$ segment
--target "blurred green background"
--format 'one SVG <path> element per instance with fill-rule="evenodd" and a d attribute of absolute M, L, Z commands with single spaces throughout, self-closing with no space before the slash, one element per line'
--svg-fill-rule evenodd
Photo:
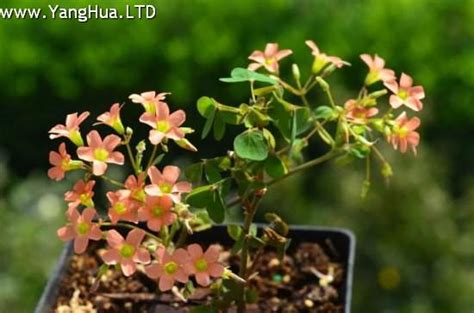
<path fill-rule="evenodd" d="M 474 0 L 294 0 L 230 1 L 206 0 L 149 0 L 158 7 L 158 17 L 151 21 L 90 21 L 86 23 L 55 20 L 0 20 L 0 235 L 0 312 L 31 312 L 63 245 L 54 234 L 63 221 L 62 194 L 70 185 L 52 183 L 47 179 L 48 151 L 57 147 L 57 142 L 48 141 L 47 131 L 68 113 L 87 110 L 102 113 L 114 102 L 124 101 L 130 93 L 150 90 L 171 91 L 170 105 L 187 109 L 190 124 L 200 131 L 203 121 L 196 112 L 195 101 L 201 94 L 215 97 L 225 103 L 240 103 L 246 100 L 247 88 L 220 83 L 217 78 L 226 76 L 233 67 L 247 65 L 247 56 L 255 49 L 263 49 L 266 42 L 278 42 L 282 48 L 292 48 L 295 55 L 281 63 L 287 73 L 292 61 L 307 69 L 312 61 L 303 40 L 314 39 L 323 51 L 349 61 L 354 65 L 333 75 L 329 80 L 338 92 L 336 99 L 341 102 L 355 94 L 363 79 L 365 68 L 358 58 L 362 52 L 377 53 L 385 58 L 391 68 L 411 74 L 416 82 L 424 86 L 427 96 L 422 117 L 422 141 L 417 158 L 387 151 L 396 172 L 388 188 L 378 176 L 369 195 L 364 201 L 359 195 L 364 173 L 362 163 L 343 167 L 325 166 L 280 185 L 270 193 L 264 209 L 276 209 L 292 223 L 346 227 L 353 230 L 358 240 L 353 297 L 353 312 L 402 313 L 458 313 L 474 311 L 474 51 Z M 200 142 L 198 133 L 191 138 L 207 157 L 230 148 L 230 141 L 217 145 L 210 139 Z M 0 7 L 46 6 L 50 1 L 3 0 Z M 123 5 L 124 1 L 101 1 L 102 6 Z M 73 1 L 74 5 L 86 5 L 90 1 Z M 131 115 L 139 113 L 130 106 Z"/>

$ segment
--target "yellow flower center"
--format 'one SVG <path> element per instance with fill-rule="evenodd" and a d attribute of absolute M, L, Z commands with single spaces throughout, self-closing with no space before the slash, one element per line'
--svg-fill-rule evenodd
<path fill-rule="evenodd" d="M 89 224 L 85 223 L 86 222 L 81 222 L 76 225 L 76 230 L 79 235 L 84 235 L 88 233 L 90 228 Z"/>
<path fill-rule="evenodd" d="M 157 113 L 156 112 L 155 106 L 154 102 L 150 101 L 143 103 L 144 109 L 145 107 L 146 112 L 153 114 Z"/>
<path fill-rule="evenodd" d="M 82 146 L 84 145 L 83 140 L 79 131 L 77 130 L 73 130 L 69 132 L 69 137 L 72 142 L 76 145 L 78 146 Z"/>
<path fill-rule="evenodd" d="M 125 244 L 121 247 L 120 251 L 120 255 L 125 258 L 129 258 L 133 256 L 135 253 L 135 247 L 129 244 Z"/>
<path fill-rule="evenodd" d="M 156 129 L 161 132 L 165 133 L 166 132 L 170 129 L 170 125 L 169 125 L 168 121 L 164 120 L 162 121 L 157 121 L 156 125 Z"/>
<path fill-rule="evenodd" d="M 125 205 L 121 202 L 116 202 L 118 203 L 115 203 L 113 207 L 114 211 L 118 214 L 120 214 L 120 215 L 125 213 L 127 209 Z"/>
<path fill-rule="evenodd" d="M 106 149 L 102 148 L 98 148 L 94 150 L 94 158 L 99 161 L 106 161 L 109 155 L 109 153 Z"/>
<path fill-rule="evenodd" d="M 408 98 L 409 94 L 406 90 L 402 89 L 398 92 L 399 99 L 400 98 L 404 100 L 406 100 Z"/>
<path fill-rule="evenodd" d="M 365 82 L 366 85 L 370 85 L 376 82 L 380 79 L 379 71 L 375 70 L 373 70 L 368 73 L 366 77 Z"/>
<path fill-rule="evenodd" d="M 152 208 L 151 212 L 153 216 L 158 218 L 163 216 L 164 212 L 164 209 L 163 208 L 159 206 L 156 206 Z"/>
<path fill-rule="evenodd" d="M 145 200 L 146 195 L 143 189 L 138 189 L 132 192 L 132 198 L 139 201 L 144 202 Z"/>
<path fill-rule="evenodd" d="M 160 184 L 159 187 L 161 192 L 167 194 L 167 193 L 171 193 L 173 185 L 172 187 L 172 185 L 167 183 L 162 183 L 164 184 Z"/>
<path fill-rule="evenodd" d="M 81 204 L 86 205 L 84 206 L 92 207 L 93 205 L 92 199 L 91 198 L 88 194 L 84 193 L 79 196 L 79 197 Z"/>
<path fill-rule="evenodd" d="M 398 132 L 398 133 L 401 138 L 405 138 L 408 135 L 409 131 L 406 127 L 401 127 Z"/>
<path fill-rule="evenodd" d="M 195 266 L 198 272 L 203 272 L 207 270 L 208 268 L 208 264 L 206 260 L 202 258 L 195 262 Z"/>
<path fill-rule="evenodd" d="M 276 62 L 277 62 L 276 58 L 274 57 L 268 57 L 270 58 L 265 58 L 265 64 L 267 65 L 271 65 L 275 63 Z"/>
<path fill-rule="evenodd" d="M 67 158 L 63 158 L 61 164 L 61 168 L 64 172 L 65 171 L 69 170 L 70 164 L 70 160 Z"/>
<path fill-rule="evenodd" d="M 164 265 L 164 270 L 167 274 L 172 275 L 178 270 L 178 264 L 172 261 L 170 261 Z"/>

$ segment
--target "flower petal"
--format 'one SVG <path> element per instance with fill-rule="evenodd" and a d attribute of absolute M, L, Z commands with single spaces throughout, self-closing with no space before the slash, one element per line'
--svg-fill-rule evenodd
<path fill-rule="evenodd" d="M 165 181 L 169 183 L 174 185 L 178 179 L 180 174 L 180 171 L 179 167 L 170 165 L 163 168 L 163 177 Z"/>
<path fill-rule="evenodd" d="M 115 249 L 119 249 L 124 242 L 124 238 L 115 230 L 110 230 L 107 232 L 107 236 L 106 238 L 107 242 L 111 247 Z"/>
<path fill-rule="evenodd" d="M 190 244 L 187 248 L 187 250 L 192 259 L 198 259 L 202 257 L 203 256 L 203 252 L 202 247 L 198 244 Z"/>
<path fill-rule="evenodd" d="M 186 115 L 184 111 L 183 110 L 179 110 L 174 112 L 169 116 L 169 121 L 171 125 L 178 127 L 182 125 L 185 121 L 186 119 Z"/>
<path fill-rule="evenodd" d="M 176 183 L 173 189 L 175 191 L 182 193 L 187 193 L 191 192 L 192 188 L 192 184 L 188 182 L 183 182 L 185 181 Z"/>
<path fill-rule="evenodd" d="M 121 140 L 117 135 L 112 134 L 110 135 L 109 135 L 104 138 L 103 145 L 107 151 L 111 152 L 112 151 L 120 144 Z"/>
<path fill-rule="evenodd" d="M 57 230 L 57 234 L 60 239 L 64 241 L 68 241 L 72 240 L 75 236 L 75 232 L 72 226 L 70 225 L 66 225 L 68 226 L 61 227 L 61 228 Z"/>
<path fill-rule="evenodd" d="M 170 290 L 174 285 L 174 278 L 168 275 L 162 275 L 159 282 L 159 287 L 160 291 L 164 292 Z"/>
<path fill-rule="evenodd" d="M 74 249 L 75 253 L 79 254 L 83 253 L 86 249 L 89 241 L 87 236 L 79 236 L 75 238 L 74 243 Z"/>
<path fill-rule="evenodd" d="M 164 102 L 159 102 L 156 107 L 157 109 L 157 119 L 160 120 L 168 120 L 169 118 L 169 109 L 168 105 Z"/>
<path fill-rule="evenodd" d="M 146 264 L 150 262 L 150 256 L 149 252 L 145 249 L 140 248 L 136 253 L 133 258 L 133 260 L 134 262 Z"/>
<path fill-rule="evenodd" d="M 93 163 L 93 174 L 97 176 L 101 176 L 102 175 L 106 172 L 107 168 L 107 163 L 100 161 L 94 160 Z"/>
<path fill-rule="evenodd" d="M 400 83 L 400 87 L 403 88 L 410 88 L 413 84 L 413 79 L 408 75 L 404 73 L 401 74 Z"/>
<path fill-rule="evenodd" d="M 79 147 L 77 150 L 77 154 L 80 159 L 91 162 L 94 160 L 93 151 L 93 149 L 89 147 Z"/>
<path fill-rule="evenodd" d="M 218 263 L 211 263 L 210 265 L 209 263 L 208 271 L 211 276 L 215 278 L 221 277 L 224 271 L 224 266 Z"/>
<path fill-rule="evenodd" d="M 165 135 L 163 132 L 155 130 L 150 130 L 149 135 L 149 139 L 152 144 L 156 145 L 160 144 L 165 136 Z"/>
<path fill-rule="evenodd" d="M 163 270 L 162 266 L 156 263 L 155 263 L 145 267 L 145 272 L 147 276 L 153 279 L 155 279 L 163 275 Z"/>
<path fill-rule="evenodd" d="M 210 283 L 210 278 L 208 273 L 204 272 L 197 272 L 195 275 L 196 280 L 198 284 L 204 287 L 208 286 Z"/>
<path fill-rule="evenodd" d="M 99 226 L 95 224 L 94 225 L 93 224 L 89 233 L 89 239 L 96 240 L 100 240 L 102 237 L 102 232 Z"/>
<path fill-rule="evenodd" d="M 92 208 L 87 208 L 83 211 L 82 215 L 84 222 L 88 223 L 92 223 L 91 222 L 93 218 L 96 214 L 96 210 Z"/>
<path fill-rule="evenodd" d="M 118 251 L 114 249 L 109 249 L 105 251 L 101 256 L 103 260 L 106 264 L 117 264 L 120 260 L 121 259 L 120 255 Z"/>
<path fill-rule="evenodd" d="M 122 259 L 121 264 L 121 268 L 124 275 L 127 276 L 127 277 L 132 275 L 136 270 L 136 265 L 132 260 L 128 259 Z"/>
<path fill-rule="evenodd" d="M 141 243 L 145 235 L 145 233 L 143 230 L 139 229 L 134 229 L 128 233 L 126 241 L 129 244 L 135 246 L 133 247 L 138 247 Z"/>
<path fill-rule="evenodd" d="M 113 152 L 112 152 L 107 160 L 110 163 L 121 165 L 123 165 L 125 160 L 124 155 L 121 153 L 117 151 Z"/>
<path fill-rule="evenodd" d="M 184 269 L 181 268 L 175 273 L 174 278 L 178 281 L 182 283 L 187 283 L 189 280 L 189 276 Z"/>
<path fill-rule="evenodd" d="M 216 262 L 218 260 L 220 252 L 220 249 L 218 245 L 211 245 L 204 254 L 205 259 L 210 263 L 212 262 Z"/>

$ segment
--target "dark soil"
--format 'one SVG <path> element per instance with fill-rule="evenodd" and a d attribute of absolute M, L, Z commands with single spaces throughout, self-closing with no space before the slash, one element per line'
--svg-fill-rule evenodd
<path fill-rule="evenodd" d="M 252 266 L 253 270 L 258 271 L 259 275 L 250 280 L 250 285 L 260 293 L 256 303 L 248 306 L 248 312 L 278 312 L 285 313 L 300 312 L 323 313 L 344 313 L 344 305 L 342 297 L 342 290 L 344 283 L 345 264 L 338 263 L 331 260 L 332 254 L 329 248 L 325 252 L 320 245 L 312 243 L 303 243 L 291 249 L 283 261 L 279 261 L 275 252 L 271 251 L 265 251 Z M 67 274 L 63 279 L 60 286 L 60 293 L 56 307 L 56 312 L 63 313 L 74 313 L 110 312 L 183 313 L 190 312 L 191 307 L 201 304 L 209 303 L 211 298 L 209 288 L 198 288 L 187 304 L 182 303 L 171 293 L 162 293 L 158 291 L 156 283 L 147 277 L 139 270 L 131 277 L 127 278 L 123 276 L 119 270 L 110 270 L 100 279 L 100 283 L 94 285 L 94 280 L 101 262 L 98 247 L 91 246 L 86 254 L 72 256 L 68 268 Z M 320 273 L 327 274 L 331 267 L 334 272 L 334 280 L 326 285 L 314 274 L 315 270 Z M 235 268 L 239 260 L 235 257 L 229 257 L 229 253 L 223 252 L 224 262 Z M 235 308 L 228 312 L 235 312 Z"/>

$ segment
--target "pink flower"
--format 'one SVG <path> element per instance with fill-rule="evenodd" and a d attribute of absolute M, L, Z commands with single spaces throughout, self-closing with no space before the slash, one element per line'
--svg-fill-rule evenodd
<path fill-rule="evenodd" d="M 79 180 L 74 186 L 72 190 L 65 193 L 65 201 L 70 203 L 68 204 L 69 210 L 76 209 L 81 204 L 87 207 L 93 207 L 94 205 L 92 198 L 94 194 L 93 188 L 95 184 L 95 180 L 90 180 L 86 182 L 83 180 Z"/>
<path fill-rule="evenodd" d="M 75 209 L 71 210 L 70 214 L 68 216 L 70 223 L 63 227 L 57 230 L 57 234 L 60 239 L 64 241 L 68 241 L 74 239 L 74 251 L 79 254 L 84 252 L 86 250 L 89 240 L 100 240 L 102 236 L 102 233 L 99 226 L 96 224 L 92 223 L 92 218 L 96 215 L 96 211 L 92 208 L 86 208 L 80 216 L 79 212 Z"/>
<path fill-rule="evenodd" d="M 58 181 L 63 179 L 65 175 L 65 172 L 72 170 L 81 168 L 83 164 L 81 161 L 75 161 L 71 160 L 71 156 L 67 152 L 65 143 L 61 143 L 58 152 L 52 151 L 49 154 L 49 161 L 52 166 L 48 171 L 48 176 L 52 179 Z"/>
<path fill-rule="evenodd" d="M 156 110 L 155 111 L 156 105 L 156 104 L 163 103 L 165 103 L 163 101 L 169 93 L 165 92 L 157 94 L 155 91 L 147 91 L 149 92 L 144 92 L 139 95 L 137 94 L 132 94 L 128 97 L 130 98 L 132 102 L 142 104 L 146 111 L 152 114 L 155 114 Z"/>
<path fill-rule="evenodd" d="M 80 147 L 77 149 L 77 153 L 80 158 L 86 161 L 93 162 L 93 174 L 97 176 L 103 175 L 107 168 L 107 163 L 112 163 L 121 165 L 124 164 L 124 157 L 122 153 L 113 150 L 119 145 L 121 141 L 120 137 L 113 135 L 106 136 L 103 141 L 97 131 L 93 130 L 87 136 L 88 147 Z"/>
<path fill-rule="evenodd" d="M 312 54 L 315 58 L 312 69 L 314 74 L 315 73 L 319 73 L 326 65 L 331 64 L 335 66 L 336 68 L 340 68 L 345 65 L 349 65 L 351 64 L 345 61 L 344 62 L 341 58 L 334 56 L 329 56 L 324 53 L 321 53 L 315 42 L 311 40 L 307 40 L 306 42 L 305 40 L 306 45 L 312 50 Z"/>
<path fill-rule="evenodd" d="M 420 126 L 420 120 L 417 116 L 410 119 L 408 119 L 405 111 L 397 117 L 395 121 L 395 125 L 392 130 L 392 133 L 388 136 L 388 140 L 393 146 L 397 150 L 399 145 L 401 153 L 405 153 L 409 145 L 416 156 L 416 148 L 419 143 L 420 137 L 419 133 L 414 130 Z"/>
<path fill-rule="evenodd" d="M 137 214 L 136 210 L 133 206 L 129 198 L 131 194 L 130 190 L 120 190 L 113 192 L 109 190 L 106 195 L 111 205 L 108 210 L 108 215 L 112 223 L 116 223 L 120 220 L 128 221 L 133 222 L 138 222 Z"/>
<path fill-rule="evenodd" d="M 177 183 L 177 181 L 180 175 L 180 169 L 175 166 L 165 166 L 162 174 L 157 168 L 153 166 L 148 171 L 148 175 L 150 176 L 151 184 L 145 187 L 145 191 L 148 195 L 155 196 L 160 196 L 167 195 L 176 203 L 181 202 L 181 193 L 187 193 L 191 191 L 192 187 L 191 183 L 182 181 Z"/>
<path fill-rule="evenodd" d="M 357 101 L 353 99 L 347 100 L 344 106 L 346 111 L 346 118 L 350 121 L 355 124 L 366 124 L 368 119 L 371 117 L 376 115 L 380 111 L 376 108 L 372 107 L 366 107 L 358 105 Z"/>
<path fill-rule="evenodd" d="M 388 82 L 384 85 L 394 93 L 389 99 L 390 104 L 393 108 L 397 108 L 404 105 L 415 111 L 420 111 L 423 106 L 421 101 L 425 96 L 424 90 L 422 86 L 412 86 L 413 82 L 412 78 L 404 73 L 402 73 L 399 86 L 396 81 Z"/>
<path fill-rule="evenodd" d="M 218 262 L 219 256 L 219 247 L 216 245 L 212 245 L 208 248 L 206 252 L 204 253 L 200 245 L 196 244 L 191 244 L 186 248 L 190 256 L 189 261 L 185 265 L 185 270 L 190 274 L 194 274 L 196 278 L 198 284 L 205 287 L 209 285 L 211 277 L 216 278 L 221 277 L 224 271 L 224 266 Z"/>
<path fill-rule="evenodd" d="M 155 113 L 146 112 L 142 114 L 139 120 L 143 123 L 147 124 L 153 128 L 149 134 L 149 139 L 152 144 L 157 145 L 161 143 L 165 137 L 174 140 L 178 140 L 183 139 L 185 135 L 183 131 L 179 128 L 184 122 L 186 118 L 185 112 L 182 110 L 178 110 L 170 114 L 169 108 L 167 104 L 163 102 L 155 104 L 156 108 Z"/>
<path fill-rule="evenodd" d="M 143 221 L 147 221 L 147 227 L 152 230 L 156 231 L 160 230 L 162 226 L 167 225 L 171 225 L 176 219 L 176 214 L 170 210 L 173 206 L 173 202 L 170 197 L 166 196 L 147 196 L 146 199 L 145 206 L 139 210 L 139 219 Z"/>
<path fill-rule="evenodd" d="M 397 80 L 396 79 L 395 73 L 393 70 L 384 68 L 385 64 L 385 60 L 376 54 L 372 57 L 368 54 L 363 54 L 359 56 L 367 65 L 369 68 L 369 72 L 365 80 L 366 85 L 370 85 L 380 80 L 381 80 L 385 83 Z"/>
<path fill-rule="evenodd" d="M 256 50 L 247 58 L 257 63 L 250 63 L 247 69 L 254 71 L 258 69 L 263 66 L 271 73 L 277 74 L 279 70 L 279 66 L 278 62 L 289 55 L 292 54 L 292 50 L 286 49 L 278 51 L 278 43 L 268 43 L 265 48 L 264 52 Z"/>
<path fill-rule="evenodd" d="M 186 250 L 180 248 L 175 250 L 172 255 L 163 247 L 159 247 L 155 253 L 157 263 L 153 263 L 145 268 L 145 272 L 150 278 L 155 279 L 159 278 L 159 289 L 163 292 L 170 290 L 174 285 L 176 280 L 182 283 L 187 283 L 189 279 L 189 275 L 184 271 L 183 265 L 189 260 L 189 256 Z"/>
<path fill-rule="evenodd" d="M 114 103 L 111 108 L 109 112 L 106 112 L 100 115 L 97 119 L 100 122 L 96 124 L 104 124 L 109 126 L 116 130 L 119 134 L 124 134 L 125 130 L 121 120 L 120 113 L 121 107 L 119 103 Z"/>
<path fill-rule="evenodd" d="M 102 257 L 105 263 L 109 265 L 120 264 L 122 271 L 125 276 L 131 276 L 136 270 L 136 263 L 146 264 L 150 262 L 150 254 L 145 248 L 139 247 L 145 235 L 144 231 L 140 229 L 134 229 L 128 233 L 126 240 L 115 230 L 109 230 L 107 234 L 107 242 L 110 248 L 106 250 Z"/>
<path fill-rule="evenodd" d="M 55 126 L 49 130 L 50 135 L 50 139 L 55 139 L 61 137 L 65 137 L 69 138 L 72 142 L 78 146 L 82 146 L 84 144 L 79 130 L 79 125 L 91 114 L 87 111 L 82 113 L 78 116 L 78 112 L 67 115 L 65 125 L 59 124 Z"/>

